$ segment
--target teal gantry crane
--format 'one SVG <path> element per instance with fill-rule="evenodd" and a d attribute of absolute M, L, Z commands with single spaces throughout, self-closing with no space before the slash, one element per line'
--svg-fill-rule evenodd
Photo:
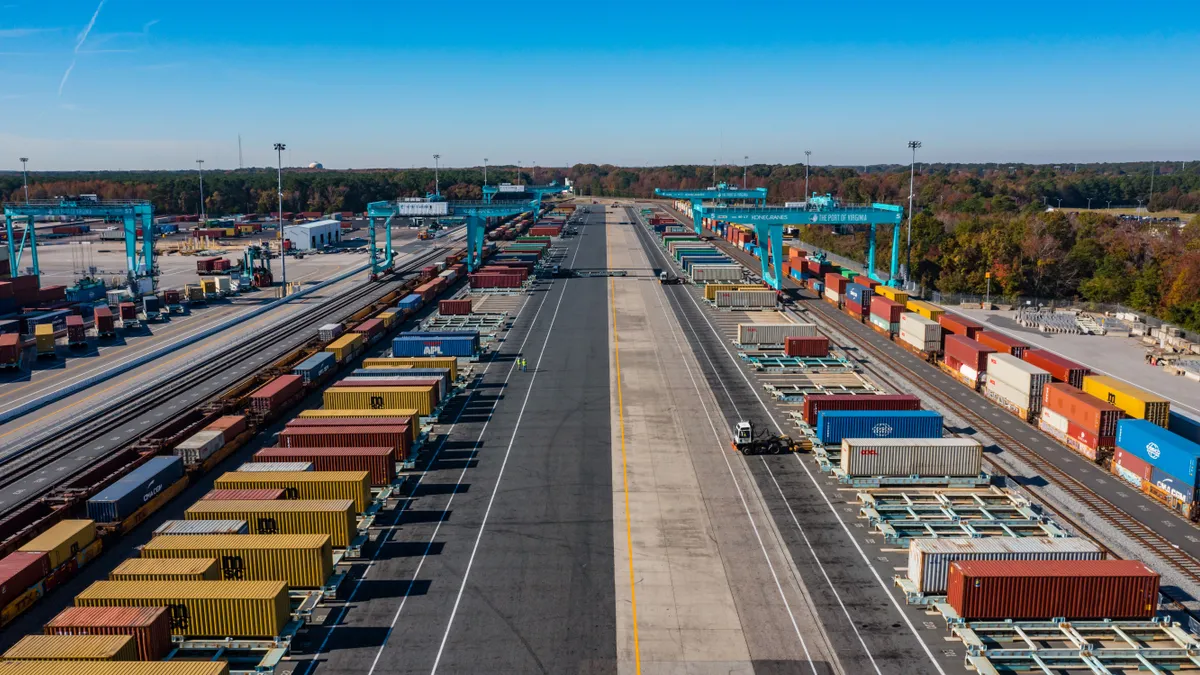
<path fill-rule="evenodd" d="M 490 203 L 494 201 L 494 197 L 498 194 L 519 196 L 526 199 L 532 196 L 535 205 L 534 214 L 535 219 L 540 213 L 543 195 L 552 194 L 560 194 L 569 190 L 567 186 L 559 185 L 555 182 L 547 185 L 524 185 L 502 184 L 495 186 L 483 185 L 482 192 L 484 201 Z"/>
<path fill-rule="evenodd" d="M 368 209 L 371 273 L 377 275 L 392 269 L 394 261 L 391 237 L 391 223 L 395 217 L 424 216 L 460 217 L 465 219 L 467 231 L 467 262 L 469 271 L 474 272 L 481 264 L 487 218 L 509 216 L 539 209 L 538 201 L 510 200 L 493 202 L 487 201 L 414 201 L 394 200 L 369 203 Z M 377 243 L 376 225 L 379 219 L 383 219 L 384 243 L 382 253 Z"/>
<path fill-rule="evenodd" d="M 136 295 L 153 290 L 154 278 L 157 274 L 154 258 L 153 241 L 153 207 L 148 200 L 101 200 L 90 194 L 76 197 L 63 197 L 19 203 L 4 202 L 5 227 L 11 272 L 16 276 L 24 253 L 28 249 L 33 275 L 40 275 L 34 224 L 37 217 L 64 216 L 74 218 L 119 218 L 123 222 L 128 281 L 132 292 Z M 13 219 L 24 218 L 26 226 L 19 242 L 14 241 Z M 137 228 L 140 224 L 142 231 L 142 252 L 138 253 Z M 139 288 L 139 279 L 150 279 L 149 288 Z"/>
<path fill-rule="evenodd" d="M 691 201 L 694 230 L 699 235 L 702 231 L 702 219 L 699 213 L 704 201 L 710 201 L 727 202 L 731 200 L 752 200 L 755 205 L 762 206 L 766 204 L 767 192 L 766 188 L 742 189 L 729 186 L 723 182 L 715 187 L 697 190 L 671 190 L 655 189 L 655 196 L 676 199 L 685 199 Z"/>
<path fill-rule="evenodd" d="M 867 269 L 869 278 L 891 286 L 897 286 L 900 232 L 903 210 L 900 206 L 880 203 L 862 204 L 844 204 L 830 195 L 814 196 L 803 206 L 701 206 L 699 217 L 754 226 L 759 246 L 763 280 L 778 291 L 782 286 L 782 238 L 784 225 L 830 225 L 843 233 L 864 225 L 869 225 L 870 231 Z M 876 225 L 893 224 L 892 255 L 889 280 L 885 282 L 875 272 L 875 241 Z"/>

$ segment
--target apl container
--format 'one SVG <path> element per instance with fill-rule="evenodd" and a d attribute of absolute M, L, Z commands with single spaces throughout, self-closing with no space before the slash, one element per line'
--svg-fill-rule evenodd
<path fill-rule="evenodd" d="M 402 334 L 393 339 L 392 355 L 398 357 L 439 356 L 474 357 L 480 353 L 480 342 L 478 332 L 448 334 L 410 333 Z"/>
<path fill-rule="evenodd" d="M 955 562 L 969 560 L 1101 560 L 1105 556 L 1097 545 L 1083 538 L 1071 537 L 1052 538 L 1048 537 L 1009 537 L 965 538 L 952 537 L 931 539 L 915 538 L 909 539 L 908 578 L 914 582 L 923 594 L 932 595 L 946 593 L 950 566 Z"/>
<path fill-rule="evenodd" d="M 1197 484 L 1197 461 L 1200 457 L 1200 445 L 1178 436 L 1159 426 L 1148 421 L 1139 419 L 1124 419 L 1117 422 L 1116 446 L 1146 462 L 1159 471 L 1178 480 L 1177 492 L 1185 495 L 1193 492 Z"/>
<path fill-rule="evenodd" d="M 164 607 L 68 607 L 44 625 L 44 634 L 49 635 L 127 635 L 133 638 L 138 660 L 157 661 L 165 657 L 171 648 L 171 629 L 169 611 Z"/>
<path fill-rule="evenodd" d="M 977 560 L 952 563 L 948 577 L 947 602 L 962 619 L 1013 620 L 1047 620 L 1057 617 L 1072 619 L 1148 619 L 1156 615 L 1160 576 L 1141 562 L 1128 560 L 1017 561 L 991 561 Z"/>
<path fill-rule="evenodd" d="M 825 445 L 840 443 L 844 438 L 861 439 L 896 438 L 916 439 L 942 438 L 942 414 L 934 411 L 869 411 L 825 410 L 818 414 L 815 432 Z"/>
<path fill-rule="evenodd" d="M 124 582 L 100 581 L 93 584 L 76 596 L 75 605 L 81 607 L 170 607 L 172 634 L 188 637 L 214 637 L 223 639 L 232 636 L 251 638 L 274 638 L 280 635 L 290 618 L 291 608 L 287 582 L 282 581 L 201 581 L 179 582 Z M 122 670 L 111 675 L 138 675 L 134 670 Z M 89 675 L 98 672 L 89 664 Z M 161 667 L 152 675 L 162 675 Z M 224 669 L 215 671 L 227 673 L 227 665 Z"/>
<path fill-rule="evenodd" d="M 158 456 L 151 459 L 87 501 L 87 515 L 97 522 L 104 523 L 120 522 L 131 515 L 168 487 L 182 478 L 184 473 L 183 462 L 178 456 Z"/>
<path fill-rule="evenodd" d="M 213 558 L 220 561 L 222 579 L 234 581 L 285 581 L 290 588 L 321 588 L 332 574 L 333 563 L 330 536 L 323 534 L 264 535 L 249 534 L 245 535 L 186 535 L 154 538 L 141 548 L 141 558 Z"/>
<path fill-rule="evenodd" d="M 842 438 L 840 464 L 846 475 L 854 477 L 908 477 L 913 476 L 936 477 L 965 477 L 978 476 L 982 471 L 982 444 L 974 439 L 960 438 Z"/>

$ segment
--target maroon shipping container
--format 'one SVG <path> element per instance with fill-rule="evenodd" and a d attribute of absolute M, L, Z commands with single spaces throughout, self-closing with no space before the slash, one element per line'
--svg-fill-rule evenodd
<path fill-rule="evenodd" d="M 48 286 L 41 287 L 39 291 L 38 298 L 41 303 L 51 303 L 65 301 L 65 295 L 66 287 L 61 285 Z"/>
<path fill-rule="evenodd" d="M 1159 575 L 1140 562 L 1127 560 L 1074 560 L 1070 561 L 1024 560 L 971 560 L 952 563 L 948 577 L 948 603 L 963 619 L 1027 619 L 1046 620 L 1056 617 L 1071 619 L 1147 619 L 1155 615 L 1158 603 Z"/>
<path fill-rule="evenodd" d="M 120 317 L 123 321 L 128 320 L 137 320 L 137 309 L 135 304 L 131 302 L 123 302 L 118 305 Z"/>
<path fill-rule="evenodd" d="M 1005 334 L 994 331 L 982 330 L 976 333 L 975 340 L 991 348 L 1000 353 L 1007 353 L 1021 359 L 1023 354 L 1030 346 Z"/>
<path fill-rule="evenodd" d="M 901 411 L 920 410 L 920 399 L 913 395 L 893 395 L 810 395 L 805 397 L 802 410 L 805 420 L 810 426 L 816 424 L 818 413 L 823 410 L 874 410 Z"/>
<path fill-rule="evenodd" d="M 1076 388 L 1082 388 L 1083 378 L 1091 373 L 1089 368 L 1042 349 L 1027 349 L 1021 357 L 1025 362 L 1049 372 L 1055 380 L 1067 383 Z"/>
<path fill-rule="evenodd" d="M 96 306 L 94 313 L 94 320 L 97 331 L 100 336 L 111 336 L 115 334 L 115 326 L 112 311 L 107 305 Z"/>
<path fill-rule="evenodd" d="M 386 486 L 392 484 L 396 477 L 395 453 L 392 447 L 386 446 L 374 447 L 307 447 L 301 448 L 285 447 L 265 448 L 254 454 L 253 458 L 254 462 L 311 462 L 315 471 L 369 471 L 372 486 Z"/>
<path fill-rule="evenodd" d="M 444 315 L 467 315 L 471 314 L 472 306 L 472 301 L 469 299 L 449 299 L 439 301 L 439 314 Z"/>
<path fill-rule="evenodd" d="M 177 289 L 166 289 L 163 294 L 165 303 L 169 305 L 179 304 L 181 300 L 180 291 Z"/>
<path fill-rule="evenodd" d="M 900 320 L 900 316 L 905 310 L 905 306 L 890 299 L 879 295 L 872 296 L 870 307 L 870 314 L 882 318 L 890 324 L 898 324 Z"/>
<path fill-rule="evenodd" d="M 219 418 L 204 428 L 211 431 L 222 431 L 225 443 L 229 443 L 240 434 L 246 430 L 247 426 L 246 416 L 242 415 L 227 415 Z"/>
<path fill-rule="evenodd" d="M 78 315 L 70 315 L 66 317 L 66 323 L 67 341 L 69 346 L 82 345 L 87 345 L 86 331 L 82 317 Z"/>
<path fill-rule="evenodd" d="M 19 295 L 23 292 L 36 291 L 39 287 L 39 277 L 31 275 L 21 276 L 13 277 L 9 280 L 15 295 Z"/>
<path fill-rule="evenodd" d="M 7 365 L 19 364 L 22 350 L 19 334 L 13 333 L 0 334 L 0 364 Z"/>
<path fill-rule="evenodd" d="M 200 498 L 200 500 L 275 500 L 284 498 L 285 490 L 281 488 L 276 489 L 270 488 L 262 489 L 225 489 L 211 490 Z"/>
<path fill-rule="evenodd" d="M 952 334 L 945 337 L 944 353 L 947 364 L 953 367 L 964 365 L 979 373 L 986 372 L 987 355 L 995 353 L 994 349 L 987 347 L 976 341 L 959 334 Z M 951 364 L 952 358 L 958 364 Z"/>
<path fill-rule="evenodd" d="M 201 258 L 196 261 L 197 269 L 197 273 L 206 273 L 214 270 L 216 261 L 222 259 L 218 257 L 209 257 L 205 258 Z"/>
<path fill-rule="evenodd" d="M 513 274 L 489 274 L 478 273 L 468 275 L 470 286 L 475 289 L 498 288 L 520 288 L 522 284 L 523 280 L 521 276 Z"/>
<path fill-rule="evenodd" d="M 421 279 L 424 280 L 432 279 L 433 277 L 437 275 L 438 271 L 436 265 L 430 265 L 422 268 L 421 271 Z"/>
<path fill-rule="evenodd" d="M 1100 437 L 1113 437 L 1116 433 L 1117 422 L 1125 416 L 1124 411 L 1107 402 L 1092 396 L 1066 383 L 1056 382 L 1047 384 L 1043 390 L 1043 407 L 1055 412 Z"/>
<path fill-rule="evenodd" d="M 39 553 L 15 551 L 0 560 L 0 608 L 6 606 L 29 588 L 40 581 L 50 573 L 48 554 L 44 552 Z"/>
<path fill-rule="evenodd" d="M 253 410 L 267 413 L 275 411 L 282 403 L 300 392 L 303 388 L 303 381 L 301 376 L 289 374 L 279 376 L 251 394 L 251 406 Z"/>
<path fill-rule="evenodd" d="M 845 293 L 848 282 L 848 278 L 836 273 L 830 272 L 825 274 L 825 287 L 835 290 L 840 295 Z"/>
<path fill-rule="evenodd" d="M 382 319 L 368 319 L 351 328 L 348 332 L 355 333 L 363 333 L 368 341 L 373 340 L 384 332 L 384 325 Z"/>
<path fill-rule="evenodd" d="M 1068 420 L 1067 436 L 1081 443 L 1094 451 L 1104 449 L 1111 449 L 1115 448 L 1115 436 L 1099 436 L 1094 432 L 1083 427 L 1073 421 Z"/>
<path fill-rule="evenodd" d="M 68 607 L 44 625 L 45 635 L 128 635 L 134 637 L 139 661 L 157 661 L 163 659 L 171 649 L 171 626 L 169 610 L 165 607 Z"/>
<path fill-rule="evenodd" d="M 0 299 L 14 298 L 14 291 L 13 284 L 7 281 L 0 281 Z"/>
<path fill-rule="evenodd" d="M 827 357 L 829 353 L 829 339 L 824 336 L 790 336 L 785 338 L 785 354 L 790 357 Z"/>
<path fill-rule="evenodd" d="M 974 341 L 978 332 L 983 330 L 983 325 L 971 319 L 958 315 L 946 312 L 939 317 L 938 322 L 942 328 L 944 336 L 947 332 L 968 337 Z"/>
<path fill-rule="evenodd" d="M 1140 480 L 1148 481 L 1152 480 L 1153 467 L 1147 462 L 1136 456 L 1118 447 L 1114 449 L 1113 460 L 1114 465 L 1120 466 Z M 1123 478 L 1128 482 L 1134 482 L 1114 468 L 1113 473 Z"/>
<path fill-rule="evenodd" d="M 436 398 L 440 401 L 447 392 L 443 392 L 441 386 L 444 381 L 440 378 L 406 378 L 402 377 L 390 378 L 384 378 L 371 376 L 353 377 L 344 378 L 338 381 L 335 386 L 342 387 L 413 387 L 436 386 Z"/>
<path fill-rule="evenodd" d="M 351 447 L 388 447 L 393 448 L 397 462 L 407 460 L 410 447 L 411 434 L 408 425 L 398 425 L 390 427 L 357 427 L 343 426 L 321 427 L 287 427 L 279 433 L 278 440 L 280 447 L 292 448 Z"/>

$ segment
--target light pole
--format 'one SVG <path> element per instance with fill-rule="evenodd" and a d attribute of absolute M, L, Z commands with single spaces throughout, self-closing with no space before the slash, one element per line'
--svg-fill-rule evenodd
<path fill-rule="evenodd" d="M 1106 209 L 1111 209 L 1111 200 L 1107 200 L 1109 201 L 1106 201 Z"/>
<path fill-rule="evenodd" d="M 536 177 L 536 168 L 537 164 L 535 159 L 531 163 L 531 184 L 535 185 L 537 184 Z"/>
<path fill-rule="evenodd" d="M 713 175 L 712 184 L 714 188 L 717 186 L 717 180 L 716 176 L 717 170 L 717 161 L 715 158 L 713 161 Z"/>
<path fill-rule="evenodd" d="M 284 236 L 283 215 L 282 168 L 282 153 L 286 148 L 285 143 L 275 143 L 273 148 L 277 150 L 278 210 L 278 221 L 280 245 L 280 251 L 282 282 L 283 295 L 287 296 L 286 265 L 286 257 L 284 247 L 286 240 Z"/>
<path fill-rule="evenodd" d="M 198 166 L 200 194 L 200 221 L 202 225 L 206 222 L 203 189 L 203 180 L 202 167 L 204 160 L 199 158 L 196 162 Z"/>
<path fill-rule="evenodd" d="M 1057 197 L 1058 209 L 1061 209 L 1061 205 L 1062 199 Z"/>
<path fill-rule="evenodd" d="M 435 195 L 440 196 L 439 166 L 440 154 L 434 154 L 433 157 L 435 160 Z"/>
<path fill-rule="evenodd" d="M 23 172 L 24 189 L 25 201 L 27 205 L 29 202 L 28 181 L 27 176 L 27 167 L 28 157 L 21 157 L 20 160 L 23 166 L 22 172 Z"/>
<path fill-rule="evenodd" d="M 915 190 L 915 158 L 916 152 L 922 145 L 921 141 L 908 141 L 908 146 L 912 151 L 912 161 L 910 165 L 910 191 L 908 209 L 907 238 L 906 255 L 906 275 L 908 280 L 911 280 L 911 234 L 913 214 L 913 206 Z"/>
<path fill-rule="evenodd" d="M 484 186 L 488 185 L 487 184 L 487 168 L 488 158 L 484 158 L 483 173 L 483 178 Z"/>
<path fill-rule="evenodd" d="M 806 204 L 809 198 L 809 171 L 811 154 L 811 150 L 805 150 L 804 153 L 806 157 L 805 166 L 805 192 L 804 197 Z"/>
<path fill-rule="evenodd" d="M 1090 210 L 1090 204 L 1093 199 L 1094 198 L 1087 198 L 1087 209 Z"/>
<path fill-rule="evenodd" d="M 748 187 L 747 181 L 748 159 L 748 155 L 744 156 L 743 178 L 742 189 L 747 189 Z"/>

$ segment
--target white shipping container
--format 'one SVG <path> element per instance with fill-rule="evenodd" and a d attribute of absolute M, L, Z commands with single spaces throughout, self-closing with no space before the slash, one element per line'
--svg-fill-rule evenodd
<path fill-rule="evenodd" d="M 841 468 L 849 476 L 894 477 L 923 476 L 933 477 L 952 476 L 976 476 L 981 473 L 983 452 L 981 442 L 967 438 L 910 439 L 899 438 L 895 439 L 842 439 Z"/>
<path fill-rule="evenodd" d="M 898 332 L 899 323 L 895 324 L 888 322 L 885 318 L 872 314 L 869 317 L 870 322 L 881 329 L 894 333 Z"/>
<path fill-rule="evenodd" d="M 988 354 L 987 371 L 989 376 L 1020 391 L 1031 394 L 1040 402 L 1041 394 L 1041 387 L 1052 378 L 1049 373 L 1009 354 L 997 352 Z"/>
<path fill-rule="evenodd" d="M 1069 434 L 1068 427 L 1068 419 L 1060 414 L 1043 407 L 1040 413 L 1041 421 L 1053 429 L 1065 434 Z"/>
<path fill-rule="evenodd" d="M 787 337 L 816 337 L 817 333 L 815 324 L 802 323 L 759 324 L 751 323 L 739 323 L 738 328 L 738 344 L 783 344 Z"/>
<path fill-rule="evenodd" d="M 218 292 L 224 294 L 232 293 L 232 282 L 230 276 L 215 276 L 214 278 Z"/>
<path fill-rule="evenodd" d="M 692 280 L 697 283 L 708 282 L 737 282 L 743 280 L 744 270 L 740 265 L 732 264 L 712 264 L 710 265 L 692 265 L 691 272 Z"/>
<path fill-rule="evenodd" d="M 941 326 L 936 321 L 932 321 L 918 314 L 910 312 L 903 312 L 900 316 L 900 330 L 911 335 L 925 343 L 937 343 L 937 347 L 930 351 L 940 351 L 941 339 Z"/>
<path fill-rule="evenodd" d="M 243 472 L 295 472 L 314 471 L 314 465 L 310 462 L 250 462 L 241 465 L 236 471 Z"/>
<path fill-rule="evenodd" d="M 991 537 L 987 538 L 914 538 L 909 540 L 908 578 L 915 583 L 922 594 L 931 595 L 943 594 L 947 592 L 948 573 L 952 562 L 966 560 L 1103 560 L 1103 553 L 1097 545 L 1083 538 L 1071 537 L 1054 538 L 1046 537 Z"/>
<path fill-rule="evenodd" d="M 823 291 L 824 297 L 835 302 L 840 302 L 840 295 L 834 287 L 826 286 Z"/>
<path fill-rule="evenodd" d="M 718 308 L 773 309 L 776 304 L 776 292 L 772 290 L 745 290 L 741 291 L 717 291 L 715 298 L 715 303 Z"/>
<path fill-rule="evenodd" d="M 689 240 L 673 240 L 668 243 L 668 250 L 673 256 L 678 248 L 693 249 L 714 249 L 711 245 L 703 241 Z"/>
<path fill-rule="evenodd" d="M 328 342 L 335 339 L 343 334 L 343 328 L 341 324 L 335 323 L 331 323 L 320 326 L 318 330 L 318 336 L 320 340 Z"/>
<path fill-rule="evenodd" d="M 924 339 L 919 335 L 915 335 L 905 331 L 902 322 L 898 335 L 901 340 L 919 350 L 924 352 L 935 353 L 940 351 L 940 342 L 939 338 L 935 336 L 928 340 Z"/>
<path fill-rule="evenodd" d="M 993 378 L 989 373 L 985 384 L 987 391 L 1005 400 L 1023 410 L 1029 411 L 1034 409 L 1031 403 L 1031 399 L 1029 395 Z"/>
<path fill-rule="evenodd" d="M 181 458 L 185 464 L 196 464 L 208 458 L 225 445 L 224 432 L 219 430 L 203 430 L 186 439 L 174 448 L 173 453 Z"/>

